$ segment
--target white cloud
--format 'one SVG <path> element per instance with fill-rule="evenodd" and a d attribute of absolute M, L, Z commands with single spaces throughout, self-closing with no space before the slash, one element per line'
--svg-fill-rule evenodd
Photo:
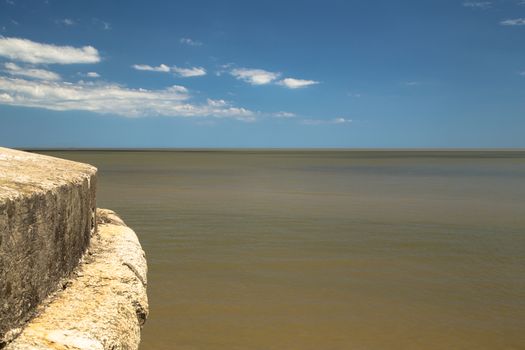
<path fill-rule="evenodd" d="M 201 67 L 183 68 L 175 66 L 173 66 L 172 68 L 171 66 L 171 71 L 180 76 L 185 77 L 191 77 L 202 76 L 206 75 L 206 71 L 205 69 Z"/>
<path fill-rule="evenodd" d="M 521 72 L 517 73 L 522 76 L 525 76 L 525 71 L 523 71 Z"/>
<path fill-rule="evenodd" d="M 277 80 L 282 74 L 277 72 L 272 72 L 261 69 L 243 68 L 234 68 L 229 71 L 230 74 L 239 80 L 242 80 L 252 85 L 265 85 L 273 83 L 292 89 L 296 89 L 306 87 L 312 85 L 319 84 L 319 81 L 291 78 L 287 78 L 277 81 Z M 219 76 L 226 71 L 220 70 L 215 73 Z M 229 68 L 231 64 L 221 67 L 222 69 Z"/>
<path fill-rule="evenodd" d="M 352 122 L 352 120 L 346 118 L 340 117 L 332 119 L 305 119 L 301 121 L 302 124 L 307 125 L 313 125 L 340 124 L 348 124 Z"/>
<path fill-rule="evenodd" d="M 114 84 L 104 83 L 82 82 L 73 83 L 58 81 L 40 81 L 0 77 L 0 103 L 9 105 L 41 108 L 60 111 L 77 110 L 106 114 L 114 114 L 129 117 L 154 116 L 231 118 L 244 121 L 252 121 L 256 119 L 256 114 L 249 110 L 231 105 L 224 101 L 216 100 L 209 100 L 203 104 L 190 103 L 191 97 L 187 89 L 181 86 L 174 86 L 160 90 L 133 89 Z"/>
<path fill-rule="evenodd" d="M 501 21 L 500 24 L 506 26 L 521 26 L 525 25 L 525 18 L 518 18 L 514 19 L 509 19 Z"/>
<path fill-rule="evenodd" d="M 170 68 L 166 65 L 164 64 L 160 64 L 160 65 L 156 67 L 148 65 L 140 64 L 136 64 L 132 66 L 132 67 L 137 70 L 146 71 L 165 72 L 169 72 L 170 70 Z"/>
<path fill-rule="evenodd" d="M 14 63 L 5 63 L 4 67 L 6 72 L 12 75 L 23 76 L 36 79 L 47 80 L 60 80 L 60 75 L 54 72 L 46 70 L 40 69 L 20 67 Z"/>
<path fill-rule="evenodd" d="M 2 37 L 0 35 L 0 56 L 8 58 L 12 60 L 21 61 L 36 64 L 42 63 L 53 64 L 96 63 L 100 61 L 98 50 L 91 46 L 86 46 L 79 48 L 68 46 L 59 46 L 55 45 L 38 43 L 25 39 Z"/>
<path fill-rule="evenodd" d="M 481 9 L 486 9 L 490 7 L 491 7 L 492 3 L 488 1 L 465 1 L 467 2 L 463 2 L 463 6 L 465 7 Z"/>
<path fill-rule="evenodd" d="M 409 86 L 417 86 L 421 85 L 421 82 L 417 81 L 407 81 L 403 83 L 404 85 Z"/>
<path fill-rule="evenodd" d="M 190 38 L 181 38 L 180 41 L 180 43 L 191 46 L 202 46 L 203 44 L 202 42 L 194 40 Z"/>
<path fill-rule="evenodd" d="M 294 89 L 306 87 L 312 85 L 318 84 L 319 82 L 318 81 L 299 79 L 290 78 L 286 78 L 284 79 L 279 81 L 278 84 L 286 87 L 292 89 Z"/>
<path fill-rule="evenodd" d="M 268 84 L 276 80 L 280 75 L 280 73 L 271 72 L 260 69 L 237 68 L 230 71 L 231 75 L 238 79 L 249 83 L 253 85 L 263 85 Z"/>
<path fill-rule="evenodd" d="M 294 113 L 282 111 L 275 113 L 272 116 L 276 118 L 284 118 L 282 119 L 289 118 L 295 118 L 296 116 L 296 114 Z"/>

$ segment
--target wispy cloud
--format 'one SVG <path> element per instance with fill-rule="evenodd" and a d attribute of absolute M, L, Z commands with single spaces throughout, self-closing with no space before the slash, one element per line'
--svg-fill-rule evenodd
<path fill-rule="evenodd" d="M 277 80 L 281 77 L 281 73 L 277 72 L 273 72 L 261 69 L 247 68 L 235 68 L 228 71 L 230 74 L 239 80 L 244 81 L 252 85 L 265 85 L 274 83 L 291 89 L 296 89 L 318 84 L 318 81 L 292 78 L 285 78 L 281 80 Z M 216 73 L 219 76 L 226 71 L 221 70 Z M 232 64 L 225 66 L 225 68 L 229 68 Z"/>
<path fill-rule="evenodd" d="M 219 65 L 217 70 L 215 73 L 215 75 L 220 77 L 221 76 L 224 74 L 226 74 L 230 73 L 230 70 L 233 65 L 234 67 L 234 64 L 232 63 L 227 63 L 229 64 L 225 64 Z"/>
<path fill-rule="evenodd" d="M 160 90 L 134 89 L 115 84 L 105 83 L 82 82 L 72 83 L 60 81 L 43 81 L 9 78 L 0 76 L 0 103 L 17 106 L 34 107 L 60 111 L 75 110 L 87 111 L 104 114 L 113 114 L 128 117 L 157 116 L 184 117 L 202 117 L 231 118 L 244 121 L 254 121 L 257 114 L 247 109 L 233 106 L 223 100 L 209 100 L 205 103 L 200 104 L 192 103 L 189 91 L 184 87 L 176 85 Z"/>
<path fill-rule="evenodd" d="M 304 88 L 305 87 L 317 84 L 319 84 L 319 81 L 300 79 L 290 78 L 286 78 L 284 79 L 279 81 L 278 84 L 286 87 L 292 89 Z"/>
<path fill-rule="evenodd" d="M 20 76 L 43 80 L 47 80 L 56 81 L 61 79 L 60 75 L 54 72 L 46 70 L 41 69 L 20 67 L 14 63 L 5 63 L 4 68 L 5 66 L 5 71 L 11 75 Z"/>
<path fill-rule="evenodd" d="M 403 85 L 412 87 L 421 85 L 422 83 L 419 81 L 407 81 L 402 83 Z"/>
<path fill-rule="evenodd" d="M 341 117 L 338 117 L 340 118 L 336 118 L 332 120 L 333 125 L 334 124 L 339 124 L 350 123 L 353 121 L 350 119 L 345 118 Z"/>
<path fill-rule="evenodd" d="M 172 68 L 171 66 L 171 71 L 180 76 L 185 77 L 191 77 L 202 76 L 206 75 L 206 71 L 204 68 L 200 67 L 183 68 L 175 66 L 173 66 Z"/>
<path fill-rule="evenodd" d="M 291 112 L 280 111 L 280 112 L 273 113 L 272 117 L 273 116 L 275 118 L 280 118 L 284 119 L 295 118 L 296 116 L 296 114 Z"/>
<path fill-rule="evenodd" d="M 246 82 L 252 85 L 264 85 L 269 84 L 276 80 L 280 75 L 280 73 L 271 72 L 261 69 L 239 68 L 235 68 L 230 71 L 231 75 L 238 79 Z"/>
<path fill-rule="evenodd" d="M 185 68 L 174 66 L 170 67 L 164 64 L 160 64 L 159 66 L 153 66 L 142 64 L 136 64 L 131 67 L 137 70 L 145 71 L 164 72 L 166 73 L 171 72 L 176 75 L 183 77 L 191 77 L 202 76 L 206 75 L 206 70 L 201 67 L 195 67 Z"/>
<path fill-rule="evenodd" d="M 9 62 L 0 67 L 0 104 L 38 108 L 61 111 L 75 110 L 132 117 L 154 116 L 228 118 L 249 122 L 255 120 L 259 114 L 248 109 L 236 106 L 227 101 L 210 99 L 204 102 L 195 102 L 191 93 L 185 87 L 176 85 L 162 89 L 154 90 L 139 88 L 132 88 L 109 82 L 95 81 L 66 82 L 55 72 Z M 25 39 L 0 37 L 0 56 L 32 64 L 49 64 L 94 63 L 100 61 L 98 51 L 90 46 L 79 48 L 39 43 Z M 169 72 L 183 76 L 194 76 L 206 74 L 205 69 L 200 67 L 188 68 L 170 67 L 162 64 L 156 67 L 145 65 L 135 65 L 134 69 Z M 101 77 L 97 72 L 78 73 L 83 77 L 94 78 Z"/>
<path fill-rule="evenodd" d="M 501 25 L 508 26 L 521 26 L 525 25 L 525 18 L 518 18 L 514 19 L 507 19 L 500 22 Z"/>
<path fill-rule="evenodd" d="M 102 76 L 99 73 L 95 72 L 78 72 L 77 75 L 84 78 L 99 78 Z"/>
<path fill-rule="evenodd" d="M 285 78 L 281 80 L 277 80 L 281 77 L 281 73 L 277 72 L 271 72 L 263 69 L 249 68 L 236 68 L 229 70 L 230 74 L 239 80 L 244 81 L 252 85 L 260 85 L 275 84 L 283 86 L 290 89 L 297 89 L 320 83 L 318 81 L 312 80 L 289 78 Z M 222 69 L 216 72 L 217 76 L 220 76 L 224 73 L 226 69 L 233 65 L 229 64 L 220 68 Z"/>
<path fill-rule="evenodd" d="M 65 19 L 60 19 L 55 21 L 55 23 L 60 24 L 67 26 L 72 26 L 76 24 L 77 23 L 73 20 L 68 18 L 63 18 Z"/>
<path fill-rule="evenodd" d="M 181 38 L 180 41 L 181 44 L 184 44 L 190 46 L 202 46 L 203 44 L 202 42 L 195 40 L 194 40 L 190 38 Z"/>
<path fill-rule="evenodd" d="M 464 3 L 463 1 L 463 6 L 466 7 L 477 9 L 487 9 L 491 7 L 492 5 L 492 3 L 488 1 L 465 1 Z"/>
<path fill-rule="evenodd" d="M 110 30 L 111 28 L 111 24 L 108 22 L 101 20 L 97 18 L 93 18 L 92 21 L 93 24 L 99 28 L 103 30 Z"/>
<path fill-rule="evenodd" d="M 132 67 L 137 70 L 145 71 L 164 72 L 170 72 L 170 67 L 164 64 L 160 64 L 159 66 L 153 66 L 142 64 L 136 64 L 132 66 Z"/>
<path fill-rule="evenodd" d="M 98 50 L 91 46 L 86 46 L 79 48 L 68 46 L 61 46 L 39 43 L 25 39 L 4 37 L 0 37 L 0 56 L 13 60 L 26 62 L 36 64 L 54 64 L 96 63 L 100 61 Z"/>
<path fill-rule="evenodd" d="M 336 124 L 347 124 L 352 122 L 352 120 L 346 118 L 340 117 L 332 119 L 305 119 L 301 121 L 301 124 L 308 125 L 317 125 Z"/>
<path fill-rule="evenodd" d="M 224 107 L 228 105 L 228 104 L 229 103 L 222 99 L 207 99 L 208 106 L 209 105 L 213 107 Z"/>

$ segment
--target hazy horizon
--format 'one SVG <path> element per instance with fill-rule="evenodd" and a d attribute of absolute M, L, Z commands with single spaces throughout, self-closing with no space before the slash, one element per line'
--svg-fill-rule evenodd
<path fill-rule="evenodd" d="M 296 148 L 291 147 L 287 148 L 251 147 L 224 148 L 216 147 L 203 148 L 195 147 L 165 147 L 161 148 L 151 147 L 136 148 L 132 147 L 113 148 L 109 147 L 59 147 L 55 148 L 51 147 L 12 147 L 15 149 L 26 151 L 116 151 L 172 151 L 189 152 L 193 151 L 197 152 L 201 151 L 205 152 L 252 151 L 295 151 L 299 152 L 304 151 L 308 152 L 325 151 L 371 152 L 523 152 L 525 148 L 447 148 L 358 148 L 346 148 L 326 147 L 308 148 L 310 147 Z"/>

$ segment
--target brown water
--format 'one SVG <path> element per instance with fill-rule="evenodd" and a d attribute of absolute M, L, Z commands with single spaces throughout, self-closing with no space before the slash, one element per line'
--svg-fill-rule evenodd
<path fill-rule="evenodd" d="M 200 349 L 204 350 L 297 349 L 307 350 L 352 349 L 525 349 L 525 152 L 245 152 L 50 152 L 56 156 L 92 163 L 99 168 L 98 206 L 116 210 L 137 233 L 147 253 L 149 272 L 150 317 L 144 329 L 141 349 Z"/>

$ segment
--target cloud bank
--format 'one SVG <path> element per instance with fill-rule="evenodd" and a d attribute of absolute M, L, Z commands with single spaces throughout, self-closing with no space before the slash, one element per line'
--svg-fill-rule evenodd
<path fill-rule="evenodd" d="M 57 73 L 46 70 L 33 68 L 27 68 L 21 67 L 13 63 L 5 63 L 4 68 L 5 66 L 5 71 L 11 75 L 22 76 L 36 79 L 45 80 L 49 80 L 56 81 L 62 79 Z"/>
<path fill-rule="evenodd" d="M 0 77 L 0 103 L 17 106 L 34 107 L 60 111 L 74 110 L 87 111 L 105 114 L 113 114 L 128 117 L 154 116 L 189 117 L 206 117 L 231 118 L 244 121 L 253 121 L 256 117 L 255 113 L 246 109 L 232 106 L 223 100 L 209 100 L 202 104 L 194 104 L 189 101 L 191 97 L 188 90 L 184 87 L 176 85 L 160 90 L 132 89 L 115 84 L 105 83 L 81 82 L 73 83 L 58 81 L 38 81 L 4 77 Z"/>
<path fill-rule="evenodd" d="M 96 63 L 101 61 L 98 50 L 91 46 L 86 46 L 79 48 L 68 46 L 60 46 L 48 44 L 37 43 L 27 39 L 0 37 L 0 57 L 5 57 L 11 60 L 25 62 L 35 64 L 67 64 L 90 63 Z"/>

